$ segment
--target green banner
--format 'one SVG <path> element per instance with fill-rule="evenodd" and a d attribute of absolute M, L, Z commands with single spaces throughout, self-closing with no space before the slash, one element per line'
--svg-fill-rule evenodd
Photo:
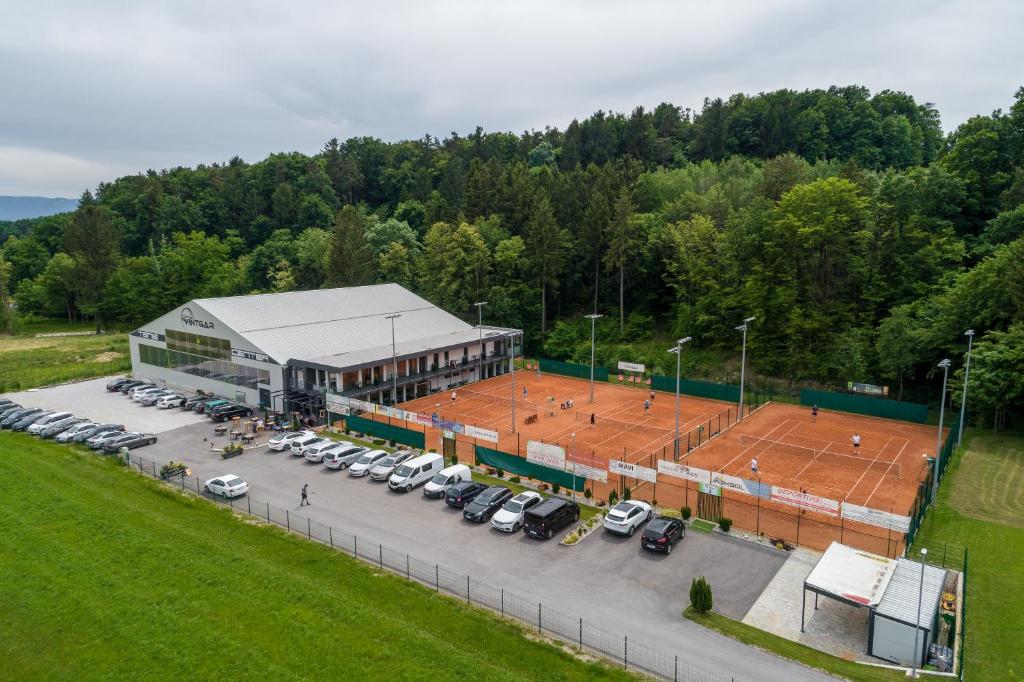
<path fill-rule="evenodd" d="M 825 391 L 806 388 L 800 391 L 801 404 L 807 406 L 816 405 L 820 408 L 919 423 L 926 423 L 928 418 L 928 409 L 926 405 L 866 396 Z"/>
<path fill-rule="evenodd" d="M 738 403 L 740 395 L 739 386 L 696 380 L 682 379 L 680 383 L 680 394 L 711 399 L 727 402 Z M 656 390 L 674 393 L 676 389 L 676 378 L 654 375 L 652 379 L 652 388 Z"/>
<path fill-rule="evenodd" d="M 346 424 L 349 429 L 387 440 L 393 441 L 421 449 L 425 448 L 425 433 L 361 417 L 351 415 L 344 418 Z"/>
<path fill-rule="evenodd" d="M 474 450 L 477 462 L 514 474 L 544 481 L 550 483 L 559 485 L 568 490 L 572 489 L 575 482 L 575 492 L 584 492 L 587 479 L 579 476 L 574 477 L 572 473 L 536 464 L 520 457 L 477 445 Z"/>
<path fill-rule="evenodd" d="M 589 365 L 584 365 L 565 362 L 551 359 L 541 358 L 539 361 L 540 371 L 589 380 L 591 369 Z M 608 369 L 603 367 L 594 367 L 594 377 L 595 381 L 600 381 L 607 382 L 609 377 Z"/>

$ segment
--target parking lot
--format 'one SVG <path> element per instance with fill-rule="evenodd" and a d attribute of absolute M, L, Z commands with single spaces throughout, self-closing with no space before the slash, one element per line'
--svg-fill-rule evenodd
<path fill-rule="evenodd" d="M 641 550 L 639 534 L 631 538 L 614 536 L 598 529 L 573 548 L 529 538 L 522 534 L 508 535 L 483 524 L 470 523 L 441 500 L 426 500 L 419 489 L 407 494 L 391 492 L 386 484 L 359 477 L 258 445 L 227 461 L 215 450 L 228 441 L 214 435 L 214 425 L 204 416 L 174 408 L 166 410 L 140 406 L 121 394 L 105 392 L 103 379 L 9 396 L 26 405 L 66 409 L 92 417 L 125 423 L 127 427 L 160 434 L 159 442 L 132 453 L 159 466 L 171 460 L 185 461 L 199 482 L 232 472 L 250 483 L 249 497 L 289 511 L 300 524 L 309 519 L 385 545 L 390 549 L 470 575 L 475 580 L 537 600 L 611 630 L 623 632 L 708 670 L 722 670 L 743 679 L 809 680 L 827 679 L 821 674 L 745 646 L 685 620 L 679 615 L 687 604 L 691 579 L 706 575 L 714 591 L 715 611 L 741 620 L 787 558 L 785 553 L 719 534 L 702 534 L 691 530 L 670 556 Z M 312 506 L 298 509 L 302 485 L 308 484 Z"/>

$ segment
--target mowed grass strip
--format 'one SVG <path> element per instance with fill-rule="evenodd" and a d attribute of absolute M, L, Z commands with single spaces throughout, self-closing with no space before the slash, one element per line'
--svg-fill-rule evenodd
<path fill-rule="evenodd" d="M 1020 435 L 1001 435 L 987 434 L 962 454 L 963 461 L 958 471 L 955 484 L 950 491 L 949 505 L 962 515 L 978 519 L 994 521 L 1024 528 L 1024 449 Z"/>
<path fill-rule="evenodd" d="M 21 435 L 0 433 L 0 499 L 5 500 L 0 527 L 0 679 L 52 678 L 125 679 L 151 678 L 436 679 L 457 670 L 459 677 L 486 679 L 632 679 L 628 674 L 602 664 L 582 662 L 549 644 L 526 639 L 518 626 L 409 582 L 378 571 L 326 547 L 233 517 L 230 511 L 180 493 L 84 451 L 46 443 Z"/>
<path fill-rule="evenodd" d="M 37 338 L 33 336 L 10 336 L 0 335 L 0 392 L 21 390 L 73 380 L 113 374 L 130 370 L 131 365 L 127 333 L 111 333 L 99 335 Z"/>
<path fill-rule="evenodd" d="M 921 547 L 928 547 L 934 556 L 946 543 L 968 547 L 968 582 L 965 679 L 970 682 L 1015 681 L 1024 680 L 1024 589 L 1024 515 L 1009 504 L 1004 508 L 995 506 L 995 500 L 1012 501 L 1021 492 L 1010 490 L 1002 476 L 1015 475 L 1024 456 L 1024 434 L 995 434 L 973 428 L 964 439 L 963 451 L 952 461 L 940 489 L 938 504 L 927 515 L 909 556 L 915 555 Z M 976 517 L 981 515 L 1000 519 L 996 521 Z"/>

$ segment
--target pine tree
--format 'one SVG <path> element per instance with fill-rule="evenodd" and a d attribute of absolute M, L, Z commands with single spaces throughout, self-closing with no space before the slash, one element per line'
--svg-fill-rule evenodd
<path fill-rule="evenodd" d="M 370 283 L 373 278 L 373 255 L 365 234 L 365 218 L 357 208 L 351 205 L 346 205 L 338 212 L 335 222 L 330 254 L 327 281 L 331 286 L 356 286 Z"/>
<path fill-rule="evenodd" d="M 534 204 L 525 232 L 527 252 L 533 263 L 537 282 L 541 290 L 541 333 L 546 332 L 547 309 L 546 302 L 548 288 L 557 289 L 560 275 L 564 266 L 568 239 L 568 233 L 558 226 L 549 200 L 543 192 L 540 197 Z"/>
<path fill-rule="evenodd" d="M 693 579 L 689 594 L 691 606 L 697 613 L 704 614 L 710 611 L 713 605 L 713 597 L 711 587 L 703 575 Z"/>

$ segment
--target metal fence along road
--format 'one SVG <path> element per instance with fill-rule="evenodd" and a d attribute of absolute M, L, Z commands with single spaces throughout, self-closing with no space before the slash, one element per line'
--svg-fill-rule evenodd
<path fill-rule="evenodd" d="M 450 596 L 491 610 L 504 618 L 514 619 L 526 627 L 553 637 L 581 650 L 596 654 L 628 670 L 667 680 L 693 682 L 737 682 L 737 678 L 718 671 L 708 671 L 677 655 L 669 654 L 647 644 L 641 639 L 607 631 L 590 622 L 489 584 L 432 562 L 427 562 L 364 537 L 351 534 L 313 520 L 294 511 L 280 508 L 247 495 L 242 498 L 225 500 L 206 493 L 202 488 L 205 477 L 196 470 L 170 477 L 160 477 L 160 464 L 129 452 L 126 459 L 132 468 L 156 479 L 229 507 L 236 512 L 247 514 L 350 555 L 372 565 Z"/>

